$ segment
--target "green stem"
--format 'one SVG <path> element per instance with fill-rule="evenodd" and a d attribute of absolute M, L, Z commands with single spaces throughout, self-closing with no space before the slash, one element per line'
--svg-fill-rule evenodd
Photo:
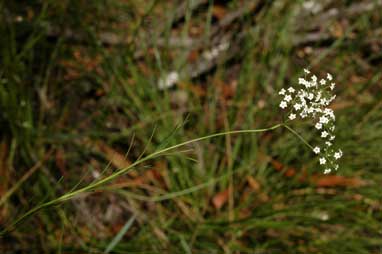
<path fill-rule="evenodd" d="M 129 166 L 118 171 L 104 178 L 97 181 L 77 190 L 67 193 L 57 198 L 50 201 L 37 206 L 33 208 L 24 214 L 15 221 L 10 225 L 0 232 L 0 235 L 3 235 L 13 229 L 20 223 L 25 219 L 30 216 L 42 209 L 51 206 L 56 205 L 60 203 L 70 199 L 82 193 L 88 192 L 94 190 L 98 187 L 107 183 L 124 174 L 132 169 L 136 166 L 144 162 L 159 156 L 171 150 L 197 142 L 221 136 L 237 134 L 244 134 L 257 133 L 269 131 L 274 130 L 280 127 L 285 126 L 287 129 L 292 130 L 284 124 L 278 124 L 268 128 L 259 129 L 239 130 L 227 131 L 213 134 L 189 140 L 166 148 L 159 150 L 140 159 L 136 161 Z"/>
<path fill-rule="evenodd" d="M 287 125 L 285 124 L 282 125 L 296 136 L 306 145 L 313 150 L 314 149 L 301 135 Z"/>

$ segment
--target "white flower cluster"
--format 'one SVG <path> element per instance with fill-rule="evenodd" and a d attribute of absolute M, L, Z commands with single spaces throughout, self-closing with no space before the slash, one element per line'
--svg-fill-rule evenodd
<path fill-rule="evenodd" d="M 299 89 L 291 88 L 279 90 L 279 95 L 283 96 L 283 99 L 280 103 L 280 108 L 285 109 L 289 109 L 288 118 L 292 120 L 296 119 L 298 116 L 302 118 L 312 118 L 315 122 L 315 128 L 320 132 L 320 136 L 323 141 L 321 146 L 315 146 L 312 151 L 316 154 L 320 154 L 319 163 L 325 167 L 324 174 L 330 173 L 333 169 L 337 170 L 339 166 L 336 161 L 342 157 L 342 152 L 340 149 L 336 150 L 332 148 L 333 143 L 332 143 L 335 138 L 334 132 L 335 128 L 335 116 L 333 110 L 327 107 L 334 100 L 336 96 L 331 94 L 335 87 L 332 75 L 328 73 L 326 78 L 318 80 L 317 75 L 311 75 L 309 70 L 304 69 L 305 75 L 311 79 L 299 78 L 299 85 L 303 86 Z"/>

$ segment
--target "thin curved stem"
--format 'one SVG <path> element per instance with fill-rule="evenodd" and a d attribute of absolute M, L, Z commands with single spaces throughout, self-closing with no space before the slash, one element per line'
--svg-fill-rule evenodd
<path fill-rule="evenodd" d="M 296 136 L 306 145 L 313 150 L 314 149 L 302 136 L 290 127 L 284 123 L 283 126 L 291 132 Z"/>
<path fill-rule="evenodd" d="M 159 156 L 171 150 L 197 142 L 221 136 L 238 134 L 242 134 L 259 133 L 274 130 L 280 127 L 284 126 L 291 130 L 289 127 L 282 123 L 267 128 L 259 129 L 238 130 L 228 131 L 217 133 L 189 140 L 166 148 L 159 150 L 144 157 L 136 161 L 129 166 L 125 168 L 119 170 L 111 175 L 99 180 L 84 187 L 70 192 L 50 201 L 37 206 L 33 208 L 24 214 L 15 221 L 10 225 L 0 232 L 0 236 L 11 230 L 25 219 L 30 216 L 42 209 L 55 205 L 70 199 L 82 193 L 83 193 L 95 190 L 96 188 L 105 184 L 126 173 L 132 169 L 136 166 L 144 162 Z"/>

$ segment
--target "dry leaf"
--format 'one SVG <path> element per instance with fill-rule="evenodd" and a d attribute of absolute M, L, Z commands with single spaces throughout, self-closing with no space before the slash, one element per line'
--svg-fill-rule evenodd
<path fill-rule="evenodd" d="M 223 82 L 221 79 L 216 78 L 213 80 L 213 84 L 216 86 L 220 93 L 220 101 L 221 99 L 223 103 L 228 100 L 233 98 L 235 96 L 237 89 L 238 84 L 237 80 L 233 80 L 228 83 Z"/>
<path fill-rule="evenodd" d="M 140 70 L 143 74 L 147 76 L 152 75 L 152 71 L 147 65 L 142 62 L 138 62 L 138 64 L 137 64 Z"/>
<path fill-rule="evenodd" d="M 0 145 L 0 190 L 0 196 L 7 191 L 9 184 L 10 176 L 10 172 L 11 172 L 8 167 L 6 161 L 7 163 L 8 150 L 8 146 L 3 140 Z"/>
<path fill-rule="evenodd" d="M 197 50 L 194 50 L 190 51 L 190 52 L 187 58 L 187 59 L 189 63 L 195 63 L 199 58 L 199 52 Z"/>
<path fill-rule="evenodd" d="M 229 197 L 229 193 L 230 191 L 228 187 L 227 189 L 223 191 L 218 193 L 213 197 L 212 202 L 214 206 L 216 209 L 220 209 L 225 203 L 227 203 Z"/>
<path fill-rule="evenodd" d="M 56 151 L 55 158 L 55 162 L 57 167 L 60 171 L 61 175 L 66 176 L 67 176 L 66 166 L 65 155 L 63 150 L 61 149 L 57 149 Z"/>
<path fill-rule="evenodd" d="M 282 171 L 283 170 L 285 166 L 280 162 L 276 160 L 271 160 L 271 163 L 274 168 L 278 171 Z M 294 168 L 290 167 L 288 168 L 284 171 L 284 175 L 288 177 L 291 177 L 295 175 L 296 174 L 296 170 Z"/>
<path fill-rule="evenodd" d="M 347 177 L 336 175 L 326 175 L 322 176 L 319 176 L 313 177 L 312 182 L 318 187 L 333 187 L 337 186 L 348 187 L 358 187 L 363 186 L 367 183 L 363 180 L 358 178 L 352 177 Z"/>
<path fill-rule="evenodd" d="M 247 180 L 249 185 L 253 190 L 257 192 L 260 191 L 261 187 L 260 183 L 253 177 L 251 176 L 247 176 Z"/>
<path fill-rule="evenodd" d="M 180 82 L 179 80 L 178 85 L 180 88 L 188 90 L 192 92 L 195 96 L 200 97 L 204 97 L 206 94 L 207 93 L 205 88 L 200 84 L 196 84 L 188 83 L 181 81 Z"/>
<path fill-rule="evenodd" d="M 227 10 L 224 6 L 220 5 L 214 5 L 212 11 L 213 16 L 219 20 L 223 19 L 226 14 L 227 14 Z"/>
<path fill-rule="evenodd" d="M 310 180 L 310 182 L 318 187 L 340 187 L 338 186 L 347 187 L 358 187 L 363 186 L 367 183 L 365 181 L 359 178 L 351 177 L 347 177 L 335 175 L 314 175 Z M 283 170 L 285 166 L 280 162 L 276 160 L 272 160 L 271 162 L 273 166 L 277 171 L 281 171 Z M 296 174 L 296 170 L 293 168 L 287 168 L 284 173 L 285 176 L 290 177 L 294 176 Z M 304 183 L 307 179 L 307 173 L 305 169 L 303 169 L 302 174 L 299 180 Z"/>
<path fill-rule="evenodd" d="M 276 160 L 271 160 L 271 163 L 275 170 L 278 171 L 282 171 L 282 170 L 284 167 L 284 165 L 280 162 Z"/>

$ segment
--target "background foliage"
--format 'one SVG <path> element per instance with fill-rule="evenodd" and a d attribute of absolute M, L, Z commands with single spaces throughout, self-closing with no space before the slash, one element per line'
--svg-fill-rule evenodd
<path fill-rule="evenodd" d="M 285 129 L 256 135 L 233 135 L 196 143 L 183 149 L 148 162 L 94 193 L 81 195 L 60 205 L 43 210 L 26 220 L 10 233 L 0 236 L 0 253 L 7 253 L 342 253 L 380 253 L 382 248 L 382 160 L 382 96 L 381 92 L 382 42 L 382 2 L 375 0 L 353 1 L 326 1 L 204 0 L 184 1 L 100 0 L 94 1 L 52 0 L 4 1 L 0 2 L 1 11 L 0 34 L 0 227 L 4 227 L 34 206 L 59 196 L 129 165 L 143 155 L 151 153 L 162 147 L 219 131 L 268 127 L 280 122 L 283 117 L 278 108 L 277 90 L 295 82 L 305 67 L 319 74 L 332 73 L 337 81 L 335 110 L 337 117 L 337 143 L 345 153 L 338 174 L 323 176 L 313 153 Z M 307 123 L 299 121 L 292 126 L 312 143 L 317 135 Z M 179 82 L 165 89 L 159 89 L 158 84 L 171 72 L 179 73 Z"/>

